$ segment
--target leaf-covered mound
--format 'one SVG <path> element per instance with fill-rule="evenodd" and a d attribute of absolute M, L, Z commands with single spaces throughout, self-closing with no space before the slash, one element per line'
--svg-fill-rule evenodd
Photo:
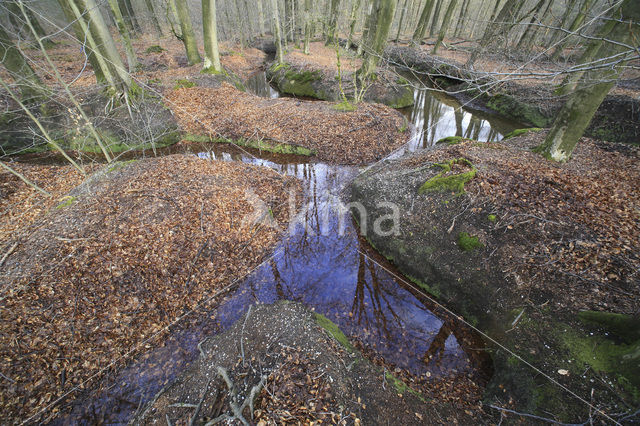
<path fill-rule="evenodd" d="M 242 219 L 255 211 L 246 190 L 259 195 L 273 217 L 282 227 L 288 223 L 288 191 L 300 192 L 298 181 L 265 168 L 243 164 L 203 160 L 196 157 L 175 155 L 106 167 L 63 199 L 33 226 L 1 269 L 0 322 L 0 401 L 4 409 L 0 415 L 1 423 L 25 420 L 76 386 L 85 388 L 96 384 L 85 380 L 100 377 L 106 368 L 119 368 L 127 358 L 161 339 L 164 327 L 234 280 L 243 276 L 261 261 L 279 239 L 279 230 Z M 56 412 L 57 406 L 45 416 Z"/>
<path fill-rule="evenodd" d="M 249 139 L 256 140 L 265 139 L 274 142 L 301 146 L 316 152 L 319 159 L 340 164 L 365 164 L 378 160 L 404 144 L 409 136 L 401 114 L 388 107 L 376 104 L 359 104 L 356 111 L 344 112 L 336 110 L 333 103 L 316 101 L 310 102 L 291 98 L 267 99 L 239 91 L 228 84 L 222 84 L 221 88 L 210 88 L 198 87 L 177 89 L 168 94 L 169 106 L 176 115 L 182 128 L 190 133 L 209 136 L 213 138 Z"/>

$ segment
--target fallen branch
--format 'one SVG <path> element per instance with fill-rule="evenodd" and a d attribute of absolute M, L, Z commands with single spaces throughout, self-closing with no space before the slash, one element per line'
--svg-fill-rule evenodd
<path fill-rule="evenodd" d="M 17 242 L 15 243 L 14 243 L 12 247 L 3 255 L 2 259 L 0 259 L 0 267 L 2 267 L 10 255 L 14 252 L 17 247 L 19 243 Z"/>

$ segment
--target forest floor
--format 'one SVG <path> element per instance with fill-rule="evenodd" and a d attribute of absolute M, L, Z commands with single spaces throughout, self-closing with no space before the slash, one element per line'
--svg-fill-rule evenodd
<path fill-rule="evenodd" d="M 255 223 L 241 220 L 255 214 L 247 191 L 260 194 L 274 220 L 285 229 L 288 223 L 289 191 L 299 194 L 300 186 L 294 178 L 284 177 L 269 169 L 238 163 L 208 161 L 177 155 L 106 166 L 81 186 L 72 190 L 84 177 L 67 167 L 13 164 L 25 176 L 53 194 L 46 199 L 7 172 L 0 174 L 3 194 L 1 230 L 6 242 L 2 267 L 0 355 L 2 419 L 4 424 L 19 419 L 43 419 L 58 414 L 60 405 L 41 413 L 48 405 L 77 391 L 95 385 L 98 379 L 126 364 L 131 356 L 160 343 L 167 333 L 167 326 L 186 312 L 207 301 L 212 294 L 225 288 L 257 266 L 281 238 L 278 229 L 264 225 L 258 216 Z"/>
<path fill-rule="evenodd" d="M 289 189 L 299 191 L 298 183 L 266 169 L 234 163 L 211 163 L 177 155 L 104 168 L 105 179 L 86 182 L 87 191 L 68 193 L 85 179 L 69 166 L 48 166 L 13 163 L 13 167 L 53 194 L 46 199 L 6 172 L 0 173 L 2 258 L 3 285 L 1 298 L 0 371 L 3 377 L 0 400 L 5 409 L 0 418 L 24 419 L 104 373 L 122 366 L 113 354 L 130 356 L 158 342 L 170 321 L 247 272 L 267 255 L 280 236 L 273 228 L 258 227 L 253 233 L 243 232 L 238 216 L 249 209 L 244 190 L 248 186 L 267 197 L 276 221 L 285 224 L 285 195 Z M 557 308 L 588 309 L 633 313 L 637 308 L 638 243 L 638 153 L 588 140 L 578 146 L 574 160 L 561 168 L 527 151 L 542 135 L 530 134 L 515 141 L 512 149 L 489 145 L 480 149 L 469 143 L 426 154 L 419 162 L 440 160 L 453 155 L 471 159 L 481 172 L 468 188 L 512 213 L 495 226 L 521 226 L 520 219 L 536 223 L 540 216 L 543 230 L 574 220 L 598 233 L 597 240 L 559 237 L 542 240 L 534 250 L 511 266 L 523 268 L 517 275 L 540 283 L 541 289 L 557 297 Z M 364 103 L 351 112 L 338 111 L 333 103 L 287 98 L 271 100 L 244 93 L 226 82 L 200 74 L 200 65 L 187 66 L 183 45 L 177 41 L 160 40 L 160 49 L 146 51 L 159 43 L 149 39 L 134 43 L 143 66 L 134 76 L 163 96 L 185 131 L 208 138 L 264 140 L 307 148 L 327 163 L 368 164 L 381 158 L 404 144 L 409 134 L 402 116 L 391 108 Z M 269 388 L 262 391 L 256 419 L 273 420 L 274 413 L 297 419 L 332 419 L 339 410 L 336 391 L 308 381 L 302 367 L 318 370 L 318 360 L 287 348 L 275 352 Z M 257 49 L 222 46 L 222 63 L 232 74 L 243 80 L 264 69 L 265 54 Z M 61 44 L 50 53 L 76 91 L 94 88 L 92 72 L 81 72 L 83 64 L 76 46 Z M 460 400 L 464 411 L 451 412 L 445 404 L 443 417 L 474 422 L 481 393 L 475 388 L 450 395 Z M 294 50 L 289 56 L 300 64 L 336 69 L 335 50 L 314 42 L 310 58 Z M 536 267 L 542 261 L 558 266 L 571 280 L 559 295 L 556 287 L 546 287 Z M 352 355 L 314 331 L 306 349 L 326 348 L 332 365 L 340 366 Z M 315 384 L 326 392 L 322 397 L 329 410 L 320 416 L 302 412 L 301 402 L 316 391 Z M 409 412 L 400 400 L 386 418 L 422 419 L 427 413 Z M 361 418 L 364 401 L 347 401 L 344 415 Z M 484 70 L 505 69 L 505 64 L 482 58 L 476 66 Z M 206 385 L 201 379 L 190 391 L 189 402 L 196 401 Z M 443 57 L 463 62 L 463 53 L 442 49 Z M 237 364 L 230 363 L 237 379 L 248 377 Z M 347 59 L 341 64 L 345 70 L 354 70 L 359 63 Z M 294 379 L 306 382 L 295 391 L 289 386 Z M 238 341 L 238 330 L 222 338 Z M 395 400 L 384 388 L 378 395 Z M 102 166 L 93 165 L 86 170 L 93 173 Z M 60 414 L 55 406 L 46 416 Z M 380 381 L 372 380 L 368 386 L 380 386 Z M 526 154 L 509 156 L 513 149 Z M 255 336 L 255 344 L 265 337 Z"/>
<path fill-rule="evenodd" d="M 410 133 L 402 115 L 393 109 L 377 104 L 362 104 L 354 111 L 339 111 L 334 108 L 335 104 L 321 101 L 301 101 L 293 98 L 265 99 L 239 90 L 224 82 L 219 88 L 206 88 L 198 87 L 177 89 L 168 94 L 167 100 L 174 110 L 182 129 L 192 134 L 209 136 L 214 139 L 224 137 L 233 139 L 266 140 L 273 142 L 304 147 L 316 154 L 319 159 L 336 164 L 367 164 L 382 158 L 406 143 Z"/>
<path fill-rule="evenodd" d="M 251 309 L 226 332 L 208 339 L 201 346 L 201 357 L 157 396 L 135 420 L 135 424 L 157 424 L 170 420 L 172 424 L 185 424 L 194 419 L 196 424 L 203 424 L 214 419 L 239 420 L 238 413 L 260 425 L 273 424 L 311 424 L 328 423 L 341 425 L 354 424 L 416 424 L 426 420 L 452 424 L 477 424 L 481 419 L 478 407 L 468 404 L 466 397 L 458 398 L 469 389 L 452 389 L 447 400 L 429 397 L 437 390 L 425 386 L 426 392 L 421 394 L 385 369 L 374 365 L 355 349 L 334 324 L 321 315 L 315 314 L 300 304 L 282 301 L 272 305 L 258 305 Z"/>

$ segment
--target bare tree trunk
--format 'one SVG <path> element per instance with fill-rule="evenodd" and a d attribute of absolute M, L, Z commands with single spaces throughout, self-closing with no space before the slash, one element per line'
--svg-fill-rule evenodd
<path fill-rule="evenodd" d="M 414 43 L 419 44 L 421 43 L 425 36 L 431 14 L 434 4 L 436 0 L 426 0 L 426 1 L 419 18 L 417 27 L 413 35 L 412 39 Z"/>
<path fill-rule="evenodd" d="M 55 45 L 53 41 L 47 38 L 47 35 L 40 23 L 33 12 L 30 7 L 25 5 L 25 11 L 34 29 L 36 34 L 42 41 L 45 47 L 49 48 Z M 22 14 L 15 0 L 8 0 L 6 6 L 10 14 L 10 20 L 17 20 L 19 24 L 23 24 L 24 20 L 19 18 L 23 15 Z M 27 31 L 30 37 L 32 35 Z"/>
<path fill-rule="evenodd" d="M 222 73 L 222 68 L 220 60 L 218 45 L 217 30 L 216 0 L 202 0 L 203 28 L 205 54 L 203 66 L 203 72 L 212 73 Z"/>
<path fill-rule="evenodd" d="M 265 20 L 263 8 L 263 0 L 257 0 L 256 3 L 258 10 L 258 22 L 259 34 L 262 38 L 265 34 L 265 29 L 264 22 Z"/>
<path fill-rule="evenodd" d="M 278 64 L 284 63 L 282 44 L 282 39 L 279 19 L 278 4 L 277 0 L 271 0 L 272 23 L 274 30 L 274 39 L 276 46 L 276 60 Z"/>
<path fill-rule="evenodd" d="M 592 119 L 596 111 L 610 90 L 615 84 L 631 53 L 626 47 L 618 44 L 609 43 L 601 45 L 598 56 L 613 63 L 609 67 L 592 69 L 586 73 L 558 115 L 544 142 L 535 149 L 546 157 L 555 161 L 565 162 L 569 160 L 575 147 Z M 634 46 L 640 35 L 640 28 L 637 24 L 640 20 L 640 3 L 636 0 L 624 0 L 621 7 L 622 17 L 616 24 L 609 36 L 613 40 Z"/>
<path fill-rule="evenodd" d="M 457 5 L 458 0 L 451 0 L 445 13 L 436 42 L 432 51 L 432 54 L 435 55 L 443 41 L 449 27 L 452 19 L 453 13 Z"/>
<path fill-rule="evenodd" d="M 195 36 L 190 15 L 187 4 L 187 0 L 175 0 L 182 33 L 182 40 L 185 46 L 189 65 L 193 65 L 201 62 L 201 58 L 199 54 Z"/>
<path fill-rule="evenodd" d="M 595 60 L 604 43 L 604 39 L 609 37 L 614 28 L 616 27 L 617 21 L 613 19 L 607 19 L 602 27 L 598 31 L 596 39 L 590 41 L 587 45 L 576 65 L 578 68 L 586 67 Z M 556 91 L 556 94 L 565 95 L 574 91 L 578 83 L 587 70 L 582 70 L 580 71 L 575 71 L 567 75 Z M 614 17 L 617 11 L 611 14 Z"/>
<path fill-rule="evenodd" d="M 125 23 L 127 27 L 130 32 L 139 32 L 139 27 L 129 0 L 117 0 L 119 8 L 123 17 Z"/>
<path fill-rule="evenodd" d="M 326 42 L 327 46 L 335 44 L 335 38 L 337 37 L 338 25 L 338 15 L 340 4 L 340 0 L 331 0 L 331 5 L 329 21 Z"/>
<path fill-rule="evenodd" d="M 304 0 L 304 33 L 305 31 L 304 38 L 304 54 L 309 54 L 309 47 L 312 29 L 311 20 L 312 4 L 312 0 Z"/>
<path fill-rule="evenodd" d="M 162 28 L 160 25 L 155 12 L 152 1 L 150 0 L 145 0 L 145 4 L 148 11 L 150 15 L 151 20 L 154 27 L 160 36 L 164 36 L 164 33 Z"/>
<path fill-rule="evenodd" d="M 534 8 L 530 21 L 522 35 L 519 40 L 516 46 L 516 49 L 521 49 L 532 34 L 534 28 L 533 24 L 541 19 L 540 13 L 545 4 L 548 0 L 539 0 L 539 1 Z"/>
<path fill-rule="evenodd" d="M 133 72 L 137 67 L 138 63 L 131 41 L 130 37 L 129 32 L 124 22 L 123 16 L 116 0 L 108 0 L 109 5 L 111 9 L 119 32 L 122 38 L 125 48 L 129 70 L 129 72 Z"/>
<path fill-rule="evenodd" d="M 0 24 L 0 60 L 20 90 L 21 98 L 26 102 L 30 102 L 39 99 L 46 94 L 46 89 L 41 80 L 28 63 L 20 51 Z"/>
<path fill-rule="evenodd" d="M 571 16 L 578 2 L 569 2 L 569 4 L 566 8 L 558 28 L 565 28 L 568 23 Z M 565 33 L 561 31 L 556 31 L 552 38 L 549 41 L 548 46 L 553 46 Z"/>
<path fill-rule="evenodd" d="M 495 37 L 505 28 L 508 22 L 512 22 L 510 19 L 514 20 L 525 1 L 526 0 L 507 0 L 497 15 L 487 27 L 481 40 L 478 47 L 471 54 L 466 64 L 467 67 L 472 67 L 478 57 Z"/>
<path fill-rule="evenodd" d="M 349 33 L 347 42 L 346 49 L 349 50 L 353 44 L 353 38 L 357 21 L 358 11 L 360 7 L 361 0 L 354 0 L 351 10 L 349 28 Z"/>
<path fill-rule="evenodd" d="M 123 63 L 117 50 L 110 32 L 105 22 L 99 9 L 94 0 L 68 0 L 68 4 L 83 32 L 82 36 L 85 37 L 95 55 L 98 67 L 106 82 L 112 87 L 115 92 L 122 93 L 127 93 L 132 84 L 131 78 Z M 81 42 L 85 41 L 81 38 Z"/>
<path fill-rule="evenodd" d="M 435 0 L 436 2 L 436 7 L 434 12 L 433 17 L 429 31 L 429 36 L 433 36 L 436 32 L 436 29 L 438 29 L 439 19 L 442 7 L 442 5 L 445 0 Z"/>
<path fill-rule="evenodd" d="M 37 35 L 34 28 L 31 24 L 28 16 L 25 11 L 23 0 L 19 0 L 19 5 L 21 10 L 30 29 L 38 42 L 41 52 L 54 74 L 56 79 L 63 87 L 69 99 L 73 104 L 84 121 L 91 134 L 94 138 L 97 144 L 103 153 L 108 163 L 112 162 L 112 159 L 100 136 L 97 132 L 93 124 L 77 100 L 75 96 L 71 91 L 68 84 L 64 80 L 47 52 L 45 47 L 40 39 Z M 95 4 L 90 2 L 90 0 L 86 0 L 85 7 L 87 8 L 94 7 L 93 12 L 100 13 Z M 34 119 L 50 144 L 51 140 L 47 133 L 37 120 Z M 126 99 L 131 83 L 129 80 L 129 84 L 125 87 L 123 93 Z M 104 24 L 104 21 L 100 22 L 92 22 L 96 28 Z M 104 44 L 103 48 L 108 52 L 109 47 Z M 114 64 L 114 66 L 122 65 L 121 61 L 120 64 Z M 75 164 L 71 159 L 67 157 L 68 160 Z M 95 29 L 99 32 L 101 29 Z M 93 16 L 89 13 L 90 18 Z M 80 168 L 83 173 L 85 171 Z"/>
<path fill-rule="evenodd" d="M 240 42 L 242 47 L 245 47 L 247 44 L 247 30 L 245 26 L 245 21 L 242 16 L 240 0 L 232 0 L 235 5 L 236 13 L 236 19 L 237 27 L 240 31 Z M 183 0 L 177 0 L 180 1 L 185 1 Z"/>
<path fill-rule="evenodd" d="M 401 9 L 401 14 L 399 19 L 398 26 L 395 39 L 395 42 L 398 42 L 400 38 L 403 23 L 405 16 L 406 13 L 408 0 L 404 0 Z"/>
<path fill-rule="evenodd" d="M 456 37 L 460 37 L 462 33 L 462 30 L 467 19 L 469 6 L 471 2 L 469 1 L 471 0 L 464 0 L 464 2 L 461 8 L 456 27 L 455 36 Z M 482 10 L 482 8 L 479 9 Z"/>
<path fill-rule="evenodd" d="M 568 30 L 571 32 L 576 32 L 583 23 L 586 17 L 586 14 L 593 4 L 594 0 L 583 0 L 582 5 L 577 15 L 574 19 L 571 25 Z M 571 38 L 570 36 L 565 36 L 564 41 L 558 44 L 552 56 L 551 60 L 557 60 L 563 52 L 568 43 Z"/>
<path fill-rule="evenodd" d="M 360 81 L 366 80 L 376 69 L 387 42 L 388 36 L 394 16 L 395 9 L 397 5 L 397 0 L 376 0 L 374 12 L 376 18 L 375 22 L 372 21 L 369 31 L 369 40 L 367 44 L 367 48 L 364 54 L 363 62 L 361 67 L 357 73 Z"/>

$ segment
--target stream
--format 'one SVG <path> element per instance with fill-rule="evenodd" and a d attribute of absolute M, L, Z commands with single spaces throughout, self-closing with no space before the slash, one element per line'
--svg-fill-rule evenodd
<path fill-rule="evenodd" d="M 202 158 L 250 163 L 265 166 L 303 181 L 305 196 L 301 219 L 275 248 L 274 255 L 210 308 L 199 310 L 173 329 L 162 346 L 153 348 L 105 380 L 112 385 L 98 394 L 89 392 L 75 400 L 71 415 L 56 422 L 61 424 L 102 422 L 119 424 L 128 422 L 140 408 L 199 356 L 197 344 L 209 336 L 225 330 L 243 315 L 252 304 L 290 300 L 300 302 L 333 320 L 348 337 L 367 353 L 384 360 L 386 365 L 407 370 L 413 374 L 435 380 L 460 375 L 487 375 L 487 358 L 480 338 L 437 307 L 425 296 L 396 280 L 394 267 L 379 255 L 361 238 L 353 220 L 335 207 L 348 184 L 360 172 L 358 167 L 328 165 L 308 157 L 282 156 L 239 149 L 230 145 L 211 145 L 209 150 L 192 152 Z M 516 128 L 513 123 L 467 110 L 456 112 L 458 104 L 445 96 L 422 88 L 415 93 L 416 105 L 402 112 L 414 126 L 412 137 L 405 150 L 412 151 L 432 145 L 440 138 L 456 134 L 484 141 L 499 140 L 503 134 Z M 269 86 L 262 72 L 247 81 L 249 91 L 264 97 L 278 97 L 278 92 Z"/>

